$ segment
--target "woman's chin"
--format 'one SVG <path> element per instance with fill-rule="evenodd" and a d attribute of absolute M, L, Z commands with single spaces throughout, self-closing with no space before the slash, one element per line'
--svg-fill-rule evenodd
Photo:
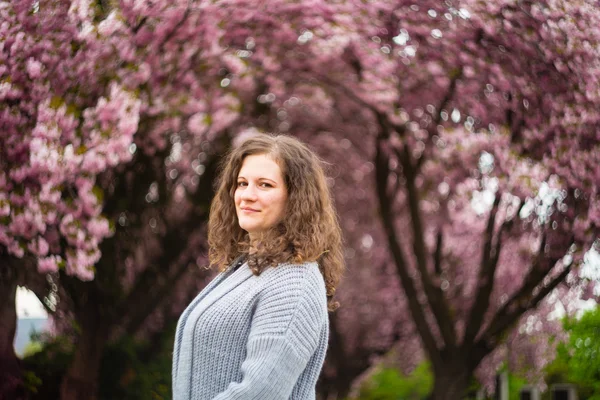
<path fill-rule="evenodd" d="M 257 231 L 258 230 L 255 224 L 245 223 L 242 222 L 239 224 L 241 228 L 250 234 Z"/>

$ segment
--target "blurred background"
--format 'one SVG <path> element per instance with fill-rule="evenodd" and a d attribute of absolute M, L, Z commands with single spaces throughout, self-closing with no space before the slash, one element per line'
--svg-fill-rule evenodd
<path fill-rule="evenodd" d="M 174 328 L 181 311 L 216 273 L 207 268 L 206 224 L 218 166 L 226 150 L 254 134 L 273 133 L 298 136 L 323 158 L 345 238 L 346 274 L 335 295 L 342 306 L 332 314 L 328 355 L 317 386 L 318 399 L 600 399 L 599 227 L 600 223 L 600 10 L 593 0 L 406 1 L 402 0 L 263 1 L 239 0 L 9 0 L 0 4 L 0 399 L 171 399 L 171 359 Z"/>

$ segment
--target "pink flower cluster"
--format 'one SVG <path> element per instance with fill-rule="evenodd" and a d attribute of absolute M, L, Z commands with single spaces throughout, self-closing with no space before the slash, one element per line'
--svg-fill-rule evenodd
<path fill-rule="evenodd" d="M 139 122 L 140 101 L 117 81 L 103 87 L 97 73 L 105 68 L 101 45 L 82 33 L 92 24 L 85 0 L 69 8 L 66 3 L 54 2 L 41 6 L 34 1 L 4 2 L 0 5 L 1 30 L 0 59 L 1 104 L 0 109 L 0 244 L 16 257 L 23 257 L 26 252 L 38 258 L 38 270 L 43 273 L 54 272 L 63 266 L 67 273 L 83 279 L 93 279 L 94 266 L 101 256 L 98 247 L 101 240 L 112 233 L 107 220 L 101 216 L 100 190 L 95 186 L 96 175 L 131 159 L 130 147 Z M 61 246 L 61 236 L 67 247 Z"/>

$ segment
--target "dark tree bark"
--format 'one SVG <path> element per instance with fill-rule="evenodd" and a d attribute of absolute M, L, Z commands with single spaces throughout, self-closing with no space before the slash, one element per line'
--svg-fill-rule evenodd
<path fill-rule="evenodd" d="M 25 389 L 23 384 L 21 364 L 14 351 L 14 339 L 16 331 L 17 319 L 15 304 L 15 299 L 18 280 L 18 271 L 7 256 L 0 256 L 0 319 L 1 323 L 0 328 L 0 400 L 18 400 L 25 399 Z"/>
<path fill-rule="evenodd" d="M 365 363 L 361 368 L 356 368 L 356 364 L 361 362 L 346 353 L 344 343 L 344 339 L 338 327 L 337 318 L 335 314 L 330 314 L 330 340 L 328 354 L 327 365 L 333 372 L 330 376 L 322 374 L 317 388 L 320 398 L 324 399 L 335 398 L 346 398 L 350 390 L 353 380 L 367 367 L 369 363 Z"/>
<path fill-rule="evenodd" d="M 62 400 L 75 400 L 82 399 L 97 400 L 98 396 L 97 383 L 103 352 L 109 338 L 109 326 L 103 318 L 104 317 L 91 297 L 88 303 L 88 307 L 82 310 L 78 318 L 81 333 L 76 343 L 73 359 L 65 375 L 61 384 L 60 395 Z"/>
<path fill-rule="evenodd" d="M 434 371 L 434 385 L 430 400 L 459 400 L 464 398 L 473 372 L 461 359 L 457 360 L 449 360 L 445 363 L 439 365 Z"/>

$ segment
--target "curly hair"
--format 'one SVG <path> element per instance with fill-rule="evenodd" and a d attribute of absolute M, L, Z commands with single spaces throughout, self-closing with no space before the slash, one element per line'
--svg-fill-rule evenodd
<path fill-rule="evenodd" d="M 222 271 L 228 268 L 238 257 L 243 256 L 256 276 L 266 268 L 287 262 L 299 263 L 307 261 L 317 261 L 325 282 L 329 309 L 334 310 L 339 305 L 332 299 L 344 269 L 341 231 L 326 180 L 321 161 L 315 153 L 297 139 L 283 135 L 274 136 L 262 134 L 244 141 L 239 147 L 231 149 L 220 168 L 215 196 L 211 204 L 208 228 L 209 258 L 211 267 L 216 266 Z M 239 225 L 234 202 L 234 197 L 238 175 L 244 160 L 248 155 L 269 155 L 280 166 L 288 194 L 284 217 L 278 225 L 252 239 Z"/>

